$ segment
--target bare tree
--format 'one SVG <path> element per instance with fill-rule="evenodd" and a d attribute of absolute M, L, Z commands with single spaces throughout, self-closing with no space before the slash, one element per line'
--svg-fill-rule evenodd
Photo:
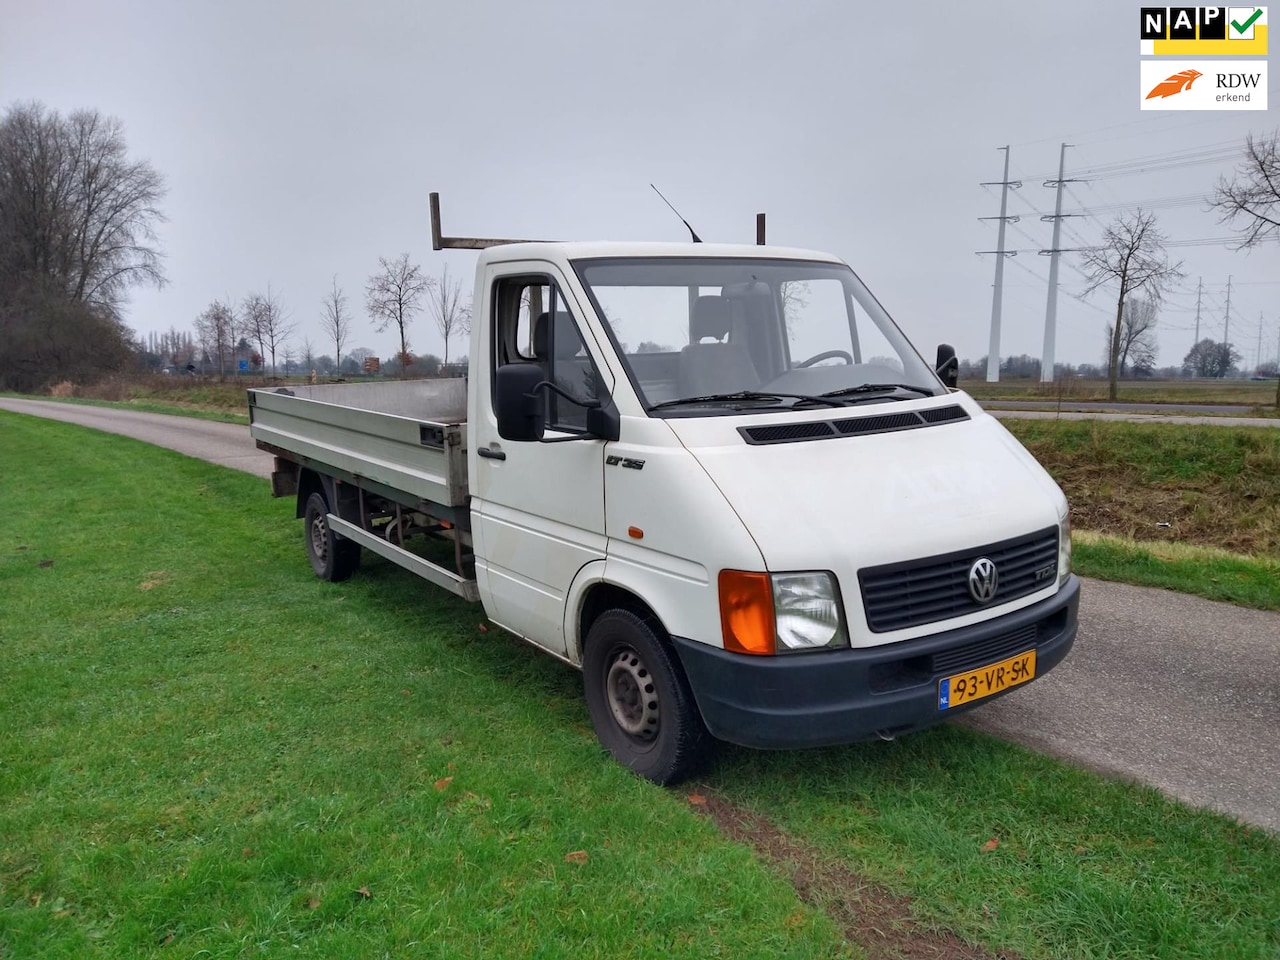
<path fill-rule="evenodd" d="M 1246 139 L 1245 155 L 1232 178 L 1221 177 L 1210 203 L 1221 215 L 1220 222 L 1232 224 L 1242 237 L 1237 249 L 1250 248 L 1271 238 L 1280 236 L 1280 130 L 1267 137 L 1254 137 L 1251 133 Z"/>
<path fill-rule="evenodd" d="M 240 334 L 257 345 L 256 355 L 260 366 L 265 366 L 266 348 L 265 344 L 266 328 L 264 321 L 265 306 L 261 294 L 250 294 L 242 300 L 240 311 Z"/>
<path fill-rule="evenodd" d="M 206 351 L 216 357 L 218 378 L 224 381 L 226 370 L 225 361 L 230 354 L 237 335 L 235 314 L 228 305 L 215 299 L 196 319 L 197 334 Z"/>
<path fill-rule="evenodd" d="M 1139 210 L 1131 215 L 1120 214 L 1104 232 L 1101 245 L 1085 250 L 1082 259 L 1088 285 L 1081 295 L 1087 295 L 1104 285 L 1115 283 L 1118 287 L 1115 321 L 1112 327 L 1108 356 L 1109 372 L 1109 398 L 1116 400 L 1124 306 L 1131 294 L 1142 293 L 1154 304 L 1158 303 L 1167 287 L 1182 278 L 1181 263 L 1171 264 L 1164 250 L 1164 237 L 1155 226 L 1155 215 Z"/>
<path fill-rule="evenodd" d="M 0 120 L 0 286 L 9 287 L 23 279 L 41 278 L 66 298 L 101 308 L 115 316 L 129 286 L 164 283 L 154 227 L 164 219 L 158 205 L 165 191 L 162 177 L 145 161 L 129 161 L 121 122 L 92 111 L 76 111 L 65 117 L 35 102 L 12 106 Z"/>
<path fill-rule="evenodd" d="M 1154 368 L 1158 351 L 1158 341 L 1156 333 L 1157 317 L 1157 306 L 1152 301 L 1131 296 L 1125 303 L 1120 339 L 1119 372 L 1122 378 L 1131 366 L 1134 372 L 1148 372 Z M 1112 324 L 1107 324 L 1106 330 L 1104 359 L 1109 358 L 1114 333 Z"/>
<path fill-rule="evenodd" d="M 335 344 L 335 366 L 340 370 L 342 355 L 342 349 L 350 334 L 350 315 L 347 310 L 345 293 L 337 286 L 335 274 L 331 291 L 324 296 L 323 303 L 322 330 Z"/>
<path fill-rule="evenodd" d="M 302 351 L 301 358 L 304 368 L 304 373 L 309 376 L 315 373 L 316 359 L 313 345 L 308 336 L 304 336 L 302 342 L 301 349 Z"/>
<path fill-rule="evenodd" d="M 1266 137 L 1255 138 L 1252 134 L 1247 136 L 1245 154 L 1232 179 L 1220 178 L 1212 203 L 1221 215 L 1221 222 L 1234 224 L 1242 237 L 1237 250 L 1250 248 L 1272 238 L 1280 238 L 1280 129 Z M 1277 379 L 1276 406 L 1280 411 L 1280 379 Z"/>
<path fill-rule="evenodd" d="M 0 118 L 0 385 L 32 391 L 62 379 L 89 383 L 119 368 L 133 335 L 121 322 L 120 309 L 130 286 L 164 283 L 154 226 L 164 219 L 158 207 L 164 192 L 163 178 L 147 163 L 127 159 L 122 123 L 91 111 L 78 111 L 65 116 L 34 102 L 11 106 Z"/>
<path fill-rule="evenodd" d="M 394 324 L 399 336 L 401 357 L 408 354 L 407 326 L 421 309 L 420 301 L 434 286 L 434 280 L 423 275 L 419 264 L 410 264 L 408 254 L 404 253 L 391 262 L 384 257 L 379 258 L 380 272 L 370 276 L 366 288 L 366 308 L 378 331 L 383 332 Z"/>
<path fill-rule="evenodd" d="M 449 352 L 449 340 L 456 334 L 470 332 L 470 304 L 462 300 L 462 282 L 456 278 L 451 278 L 446 263 L 440 281 L 434 283 L 428 303 L 429 308 L 444 341 L 444 353 L 443 362 L 447 367 Z"/>
<path fill-rule="evenodd" d="M 792 328 L 792 324 L 795 318 L 802 314 L 809 304 L 810 292 L 810 284 L 806 281 L 785 281 L 780 284 L 783 313 L 789 337 L 793 340 L 795 335 Z"/>
<path fill-rule="evenodd" d="M 258 344 L 260 357 L 270 357 L 272 377 L 276 375 L 276 355 L 288 341 L 297 326 L 286 315 L 278 297 L 268 284 L 266 294 L 252 293 L 245 298 L 242 308 L 242 333 Z"/>

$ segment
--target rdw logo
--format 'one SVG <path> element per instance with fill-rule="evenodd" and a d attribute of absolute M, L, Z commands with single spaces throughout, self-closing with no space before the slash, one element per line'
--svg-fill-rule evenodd
<path fill-rule="evenodd" d="M 1258 59 L 1212 60 L 1188 60 L 1172 63 L 1144 59 L 1139 66 L 1139 102 L 1142 110 L 1266 110 L 1268 94 L 1267 61 Z"/>
<path fill-rule="evenodd" d="M 1150 99 L 1158 97 L 1163 98 L 1175 95 L 1190 90 L 1194 81 L 1204 74 L 1194 69 L 1188 69 L 1175 74 L 1156 85 L 1147 95 L 1145 99 Z"/>

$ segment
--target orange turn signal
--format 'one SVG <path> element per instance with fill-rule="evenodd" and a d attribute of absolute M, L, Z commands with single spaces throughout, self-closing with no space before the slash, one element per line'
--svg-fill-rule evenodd
<path fill-rule="evenodd" d="M 773 655 L 775 651 L 775 623 L 771 582 L 768 574 L 733 570 L 722 570 L 719 575 L 718 584 L 724 648 L 728 651 L 756 655 Z"/>

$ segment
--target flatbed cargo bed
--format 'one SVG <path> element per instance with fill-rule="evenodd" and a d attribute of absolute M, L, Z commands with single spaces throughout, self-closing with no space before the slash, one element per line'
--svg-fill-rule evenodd
<path fill-rule="evenodd" d="M 300 460 L 333 468 L 337 474 L 368 480 L 421 500 L 453 507 L 465 507 L 469 497 L 466 464 L 466 380 L 456 378 L 255 388 L 249 391 L 251 434 L 261 448 L 287 452 Z"/>

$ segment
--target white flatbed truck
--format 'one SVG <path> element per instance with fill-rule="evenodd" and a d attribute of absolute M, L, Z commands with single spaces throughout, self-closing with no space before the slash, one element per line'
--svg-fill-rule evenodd
<path fill-rule="evenodd" d="M 349 578 L 367 549 L 482 607 L 492 622 L 581 670 L 589 712 L 600 741 L 620 762 L 655 782 L 672 783 L 695 773 L 717 739 L 762 748 L 805 747 L 897 736 L 944 720 L 1041 677 L 1065 657 L 1076 638 L 1079 580 L 1070 573 L 1069 507 L 1060 489 L 1018 442 L 955 385 L 955 351 L 941 346 L 934 366 L 925 362 L 850 268 L 829 254 L 760 245 L 473 241 L 444 238 L 446 246 L 478 246 L 468 378 L 259 388 L 249 392 L 251 431 L 259 447 L 276 455 L 272 494 L 296 497 L 310 563 L 323 580 Z M 433 233 L 440 248 L 438 207 L 433 196 Z"/>

